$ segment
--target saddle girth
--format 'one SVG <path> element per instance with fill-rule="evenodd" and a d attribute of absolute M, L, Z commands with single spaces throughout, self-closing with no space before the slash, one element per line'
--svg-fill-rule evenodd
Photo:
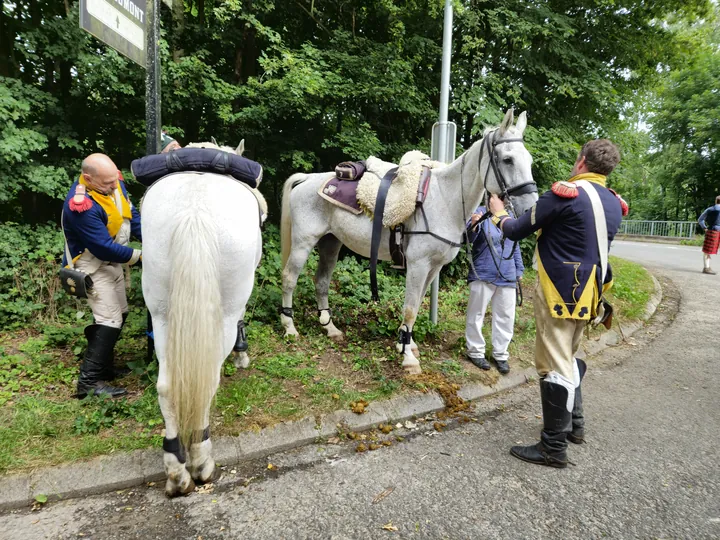
<path fill-rule="evenodd" d="M 381 181 L 377 196 L 373 218 L 370 257 L 370 278 L 372 299 L 377 302 L 379 299 L 376 270 L 377 264 L 379 247 L 383 228 L 383 215 L 387 196 L 389 188 L 398 171 L 398 167 L 394 167 L 387 172 Z"/>

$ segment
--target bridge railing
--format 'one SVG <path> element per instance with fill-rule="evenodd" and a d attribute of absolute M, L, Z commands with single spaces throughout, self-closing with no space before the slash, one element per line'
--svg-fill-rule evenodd
<path fill-rule="evenodd" d="M 641 236 L 650 236 L 672 238 L 693 238 L 697 227 L 697 223 L 693 221 L 652 221 L 630 220 L 622 220 L 618 234 L 622 235 Z"/>

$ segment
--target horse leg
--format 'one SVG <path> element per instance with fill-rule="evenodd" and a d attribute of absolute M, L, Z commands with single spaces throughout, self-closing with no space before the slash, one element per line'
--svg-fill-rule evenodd
<path fill-rule="evenodd" d="M 282 288 L 283 292 L 282 301 L 282 309 L 280 317 L 282 325 L 285 329 L 285 337 L 299 335 L 294 325 L 292 307 L 292 299 L 299 275 L 303 268 L 311 251 L 315 244 L 296 242 L 294 237 L 292 248 L 289 257 L 282 274 Z"/>
<path fill-rule="evenodd" d="M 237 326 L 237 335 L 233 349 L 232 356 L 233 354 L 233 362 L 236 368 L 248 368 L 250 363 L 250 359 L 247 352 L 248 351 L 247 334 L 247 328 L 244 321 L 245 309 L 243 309 L 240 316 Z"/>
<path fill-rule="evenodd" d="M 422 299 L 425 295 L 432 282 L 433 282 L 438 275 L 440 270 L 443 267 L 439 267 L 430 271 L 425 282 L 425 285 L 421 293 L 420 302 L 422 304 Z M 412 352 L 416 357 L 420 357 L 420 352 L 418 347 L 416 343 L 415 344 L 414 339 L 411 335 L 410 343 L 410 347 Z"/>
<path fill-rule="evenodd" d="M 428 276 L 430 273 L 429 262 L 415 262 L 408 265 L 406 280 L 405 302 L 403 312 L 403 323 L 400 328 L 400 335 L 398 343 L 396 345 L 398 352 L 403 353 L 403 360 L 402 365 L 407 374 L 420 374 L 422 371 L 418 360 L 414 354 L 411 347 L 412 341 L 412 329 L 414 325 L 419 307 L 425 292 L 425 287 Z"/>
<path fill-rule="evenodd" d="M 318 242 L 319 262 L 316 274 L 316 295 L 320 322 L 330 338 L 339 341 L 343 340 L 344 336 L 342 332 L 336 328 L 332 321 L 328 298 L 329 287 L 333 271 L 337 261 L 342 244 L 337 238 L 332 235 L 326 235 Z"/>
<path fill-rule="evenodd" d="M 178 437 L 177 425 L 171 399 L 169 395 L 168 377 L 166 364 L 167 360 L 164 353 L 164 334 L 167 327 L 156 319 L 154 328 L 155 342 L 159 365 L 158 379 L 156 384 L 159 404 L 165 423 L 165 437 L 163 441 L 164 454 L 163 459 L 167 479 L 165 491 L 169 497 L 187 494 L 195 490 L 195 485 L 185 465 L 186 461 L 185 450 Z"/>

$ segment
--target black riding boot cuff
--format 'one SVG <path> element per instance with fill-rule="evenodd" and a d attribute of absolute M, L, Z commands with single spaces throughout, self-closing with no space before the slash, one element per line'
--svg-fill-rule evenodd
<path fill-rule="evenodd" d="M 584 435 L 584 428 L 585 422 L 583 410 L 582 385 L 580 384 L 575 390 L 575 397 L 572 415 L 572 427 L 571 431 L 567 436 L 567 440 L 575 444 L 581 444 L 585 442 Z M 576 359 L 578 368 L 580 381 L 582 381 L 587 370 L 587 364 L 582 360 Z"/>
<path fill-rule="evenodd" d="M 126 394 L 126 390 L 110 386 L 104 378 L 109 367 L 111 370 L 112 352 L 115 344 L 120 333 L 120 329 L 101 325 L 94 324 L 85 329 L 85 333 L 88 340 L 88 345 L 84 359 L 80 367 L 80 372 L 77 387 L 77 397 L 82 398 L 91 393 L 98 394 L 104 394 L 114 397 Z"/>

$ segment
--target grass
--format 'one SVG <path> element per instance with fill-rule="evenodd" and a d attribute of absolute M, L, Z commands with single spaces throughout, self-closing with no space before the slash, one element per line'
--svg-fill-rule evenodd
<path fill-rule="evenodd" d="M 134 307 L 115 353 L 132 367 L 135 372 L 120 382 L 131 391 L 127 398 L 113 401 L 94 398 L 78 401 L 72 397 L 80 358 L 85 346 L 82 330 L 88 315 L 79 312 L 76 324 L 37 324 L 25 330 L 0 333 L 0 473 L 10 473 L 116 452 L 161 445 L 163 424 L 154 387 L 158 364 L 145 364 L 144 310 Z M 385 296 L 396 303 L 371 304 L 350 294 L 354 287 L 348 274 L 341 272 L 331 294 L 335 324 L 346 332 L 346 340 L 340 344 L 326 338 L 309 303 L 296 311 L 296 324 L 302 336 L 293 342 L 282 339 L 279 323 L 251 322 L 248 328 L 252 366 L 240 371 L 227 361 L 212 420 L 213 435 L 228 435 L 261 428 L 280 422 L 348 407 L 352 401 L 384 399 L 403 392 L 426 390 L 429 383 L 404 377 L 394 346 L 399 310 L 402 287 L 401 276 L 385 277 Z M 482 372 L 464 360 L 464 323 L 469 290 L 463 279 L 442 287 L 439 309 L 440 324 L 432 329 L 427 318 L 429 300 L 425 299 L 417 325 L 416 339 L 421 349 L 422 370 L 452 382 L 479 381 L 490 385 L 500 377 L 496 371 Z M 616 282 L 610 299 L 621 321 L 640 317 L 654 287 L 648 273 L 638 265 L 611 258 Z M 510 350 L 513 370 L 532 366 L 535 327 L 532 302 L 533 271 L 528 269 L 524 281 L 525 302 L 517 311 L 515 334 Z M 306 293 L 311 291 L 312 282 L 306 283 Z M 489 331 L 490 312 L 485 327 Z"/>

